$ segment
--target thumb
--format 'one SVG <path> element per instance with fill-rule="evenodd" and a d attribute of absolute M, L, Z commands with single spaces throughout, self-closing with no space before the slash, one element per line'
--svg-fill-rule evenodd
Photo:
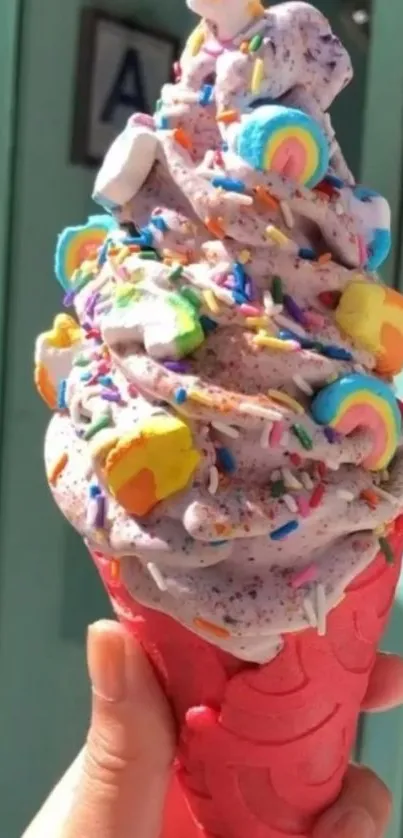
<path fill-rule="evenodd" d="M 81 782 L 71 814 L 62 834 L 63 838 L 132 838 L 134 834 L 140 838 L 157 838 L 161 828 L 162 814 L 174 751 L 173 725 L 168 706 L 151 669 L 140 647 L 125 629 L 117 623 L 104 621 L 90 627 L 88 637 L 88 664 L 92 687 L 92 715 Z"/>

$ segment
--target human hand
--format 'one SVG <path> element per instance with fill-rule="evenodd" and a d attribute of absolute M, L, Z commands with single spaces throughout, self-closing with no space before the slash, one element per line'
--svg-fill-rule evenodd
<path fill-rule="evenodd" d="M 160 835 L 166 796 L 171 777 L 170 769 L 175 750 L 175 736 L 168 705 L 148 663 L 135 640 L 117 623 L 105 621 L 90 627 L 88 641 L 88 662 L 93 691 L 91 724 L 86 747 L 80 758 L 65 776 L 25 834 L 23 838 L 134 838 L 156 838 Z M 311 838 L 383 838 L 390 815 L 391 799 L 388 790 L 371 770 L 357 766 L 350 766 L 339 800 L 318 820 Z M 403 661 L 396 657 L 379 654 L 364 705 L 364 710 L 382 710 L 398 705 L 403 701 Z M 174 783 L 168 795 L 166 823 L 171 826 L 171 832 L 163 830 L 164 838 L 196 838 L 197 832 Z"/>

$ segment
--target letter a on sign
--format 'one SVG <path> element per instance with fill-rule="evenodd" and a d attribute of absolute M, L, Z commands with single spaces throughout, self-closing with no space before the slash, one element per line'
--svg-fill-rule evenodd
<path fill-rule="evenodd" d="M 141 63 L 137 51 L 132 48 L 128 48 L 124 54 L 101 114 L 102 121 L 107 123 L 114 122 L 115 115 L 117 110 L 122 107 L 133 112 L 144 112 L 146 107 Z"/>

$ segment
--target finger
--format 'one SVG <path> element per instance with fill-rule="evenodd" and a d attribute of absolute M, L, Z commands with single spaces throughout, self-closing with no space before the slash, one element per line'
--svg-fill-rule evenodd
<path fill-rule="evenodd" d="M 373 772 L 366 768 L 352 765 L 349 769 L 344 783 L 342 792 L 335 805 L 324 814 L 315 827 L 312 838 L 382 838 L 385 834 L 391 813 L 391 796 L 387 788 Z"/>
<path fill-rule="evenodd" d="M 377 711 L 390 709 L 403 703 L 403 660 L 397 656 L 379 653 L 370 680 L 368 690 L 363 703 L 362 709 L 366 711 Z"/>
<path fill-rule="evenodd" d="M 88 663 L 92 686 L 92 715 L 81 782 L 73 810 L 62 834 L 63 838 L 134 838 L 157 838 L 160 832 L 163 808 L 174 750 L 174 736 L 169 708 L 149 664 L 135 640 L 118 623 L 102 622 L 90 628 L 88 640 Z"/>

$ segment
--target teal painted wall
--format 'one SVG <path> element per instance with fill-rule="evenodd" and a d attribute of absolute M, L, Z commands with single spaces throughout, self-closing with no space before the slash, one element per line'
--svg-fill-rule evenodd
<path fill-rule="evenodd" d="M 7 313 L 7 378 L 3 401 L 4 421 L 0 521 L 0 831 L 8 838 L 17 838 L 54 781 L 80 747 L 86 724 L 88 689 L 84 672 L 83 641 L 88 620 L 108 613 L 108 606 L 90 563 L 76 537 L 53 506 L 44 479 L 42 458 L 43 436 L 48 416 L 32 387 L 32 355 L 35 336 L 50 324 L 52 315 L 61 307 L 61 295 L 51 271 L 56 234 L 68 223 L 87 216 L 93 173 L 68 164 L 80 0 L 27 0 L 23 4 L 20 56 L 16 143 L 17 164 L 13 181 L 12 228 L 8 272 L 0 272 L 10 291 Z M 17 42 L 11 10 L 6 29 L 0 32 L 0 69 L 8 72 L 0 73 L 0 118 L 4 113 L 7 136 L 0 134 L 0 184 L 7 183 L 9 167 L 7 150 L 13 81 L 10 75 Z M 96 5 L 170 32 L 189 28 L 183 8 L 176 17 L 167 2 L 114 0 Z M 0 270 L 3 266 L 3 249 L 0 237 Z M 0 215 L 0 230 L 9 229 L 1 223 L 8 220 Z"/>
<path fill-rule="evenodd" d="M 81 3 L 77 0 L 8 0 L 0 34 L 0 239 L 0 312 L 6 309 L 7 331 L 0 330 L 6 342 L 0 360 L 6 359 L 7 377 L 2 406 L 4 420 L 0 496 L 0 829 L 7 838 L 17 838 L 49 788 L 79 748 L 86 725 L 87 689 L 84 671 L 83 644 L 87 622 L 108 612 L 108 605 L 78 539 L 57 513 L 50 499 L 43 475 L 42 452 L 43 435 L 48 417 L 32 387 L 32 348 L 36 334 L 48 326 L 54 313 L 60 308 L 60 292 L 52 276 L 52 259 L 56 235 L 67 223 L 84 218 L 89 208 L 93 173 L 68 162 L 74 91 L 75 59 Z M 335 106 L 335 124 L 351 165 L 357 170 L 363 146 L 368 174 L 374 168 L 379 181 L 384 175 L 361 138 L 364 117 L 366 58 L 340 31 L 355 55 L 356 81 Z M 190 19 L 181 0 L 100 0 L 92 5 L 135 19 L 141 24 L 154 26 L 175 34 L 189 31 Z M 334 17 L 335 0 L 323 0 L 322 8 Z M 8 308 L 1 307 L 3 291 L 8 290 Z M 7 201 L 12 184 L 13 201 Z M 20 26 L 20 2 L 24 10 Z M 18 81 L 18 98 L 13 94 Z M 20 67 L 16 74 L 17 53 Z"/>

